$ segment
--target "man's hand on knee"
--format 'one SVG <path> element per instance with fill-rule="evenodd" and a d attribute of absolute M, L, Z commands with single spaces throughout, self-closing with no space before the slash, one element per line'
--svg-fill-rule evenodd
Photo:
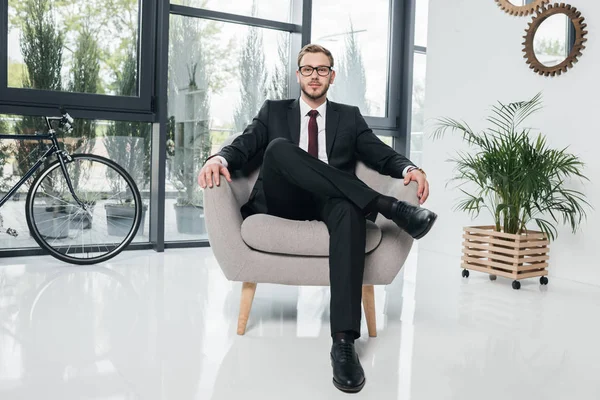
<path fill-rule="evenodd" d="M 216 158 L 211 158 L 213 159 L 208 160 L 199 173 L 198 178 L 198 183 L 204 190 L 207 186 L 212 188 L 214 182 L 218 187 L 220 184 L 220 175 L 222 175 L 226 178 L 228 182 L 232 182 L 230 174 L 227 168 Z"/>

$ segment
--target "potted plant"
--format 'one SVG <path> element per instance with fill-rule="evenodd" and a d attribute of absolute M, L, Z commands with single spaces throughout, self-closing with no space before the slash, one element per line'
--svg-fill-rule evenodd
<path fill-rule="evenodd" d="M 587 180 L 582 171 L 584 164 L 576 155 L 568 153 L 566 149 L 550 149 L 542 133 L 534 137 L 530 133 L 532 129 L 520 127 L 526 118 L 541 109 L 541 94 L 537 94 L 531 100 L 494 106 L 492 115 L 486 119 L 493 126 L 475 134 L 467 124 L 450 118 L 438 118 L 433 137 L 438 139 L 448 130 L 461 133 L 464 139 L 475 152 L 460 152 L 458 157 L 450 160 L 456 164 L 455 175 L 451 180 L 462 182 L 457 186 L 470 185 L 471 189 L 460 189 L 465 196 L 457 205 L 456 209 L 467 212 L 475 218 L 484 208 L 491 213 L 493 225 L 469 227 L 464 228 L 463 255 L 462 259 L 463 277 L 469 277 L 468 269 L 489 273 L 492 280 L 498 275 L 514 279 L 513 288 L 520 289 L 519 279 L 541 276 L 540 283 L 548 284 L 547 275 L 549 244 L 559 235 L 556 226 L 560 219 L 571 226 L 574 234 L 586 214 L 585 207 L 589 205 L 582 193 L 566 186 L 566 182 L 571 178 L 576 177 Z M 539 230 L 528 230 L 527 225 L 535 222 Z"/>
<path fill-rule="evenodd" d="M 127 194 L 127 191 L 120 191 L 124 193 L 124 195 L 117 198 L 112 198 L 115 202 L 103 204 L 106 211 L 107 227 L 107 233 L 112 236 L 116 236 L 125 237 L 132 227 L 135 215 L 135 206 L 132 204 L 133 196 Z M 135 235 L 144 234 L 144 225 L 147 208 L 148 208 L 146 204 L 142 204 L 142 215 L 141 222 Z"/>
<path fill-rule="evenodd" d="M 179 233 L 201 235 L 206 233 L 203 205 L 203 193 L 190 185 L 183 187 L 177 200 L 174 206 L 176 214 L 176 219 L 177 229 Z"/>
<path fill-rule="evenodd" d="M 44 186 L 44 190 L 45 194 L 38 194 L 33 209 L 34 216 L 39 232 L 43 237 L 55 239 L 63 239 L 68 237 L 70 229 L 91 229 L 93 220 L 93 214 L 96 203 L 96 200 L 81 199 L 87 206 L 86 212 L 75 202 L 73 198 L 67 190 L 65 185 L 56 185 L 51 183 Z"/>

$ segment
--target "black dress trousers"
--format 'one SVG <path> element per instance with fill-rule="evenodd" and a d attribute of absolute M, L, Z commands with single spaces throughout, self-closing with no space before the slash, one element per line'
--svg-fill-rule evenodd
<path fill-rule="evenodd" d="M 268 214 L 288 219 L 299 220 L 320 220 L 326 224 L 330 235 L 329 256 L 331 298 L 330 309 L 331 334 L 342 331 L 354 331 L 357 339 L 360 335 L 361 307 L 366 235 L 366 207 L 380 194 L 370 188 L 354 175 L 337 169 L 310 155 L 288 139 L 279 138 L 270 142 L 265 152 L 262 167 L 263 187 Z"/>

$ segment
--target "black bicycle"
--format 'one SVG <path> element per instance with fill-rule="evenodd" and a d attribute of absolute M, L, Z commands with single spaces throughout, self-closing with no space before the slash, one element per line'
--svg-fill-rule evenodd
<path fill-rule="evenodd" d="M 0 139 L 50 141 L 46 151 L 29 170 L 0 200 L 0 208 L 27 181 L 41 168 L 45 166 L 32 183 L 27 195 L 25 213 L 30 233 L 39 245 L 57 259 L 73 264 L 84 265 L 102 262 L 114 257 L 130 244 L 137 232 L 142 218 L 142 201 L 138 188 L 129 174 L 118 164 L 106 158 L 92 154 L 69 154 L 60 147 L 56 132 L 51 124 L 58 121 L 61 131 L 72 132 L 74 119 L 62 108 L 62 117 L 45 117 L 47 132 L 43 133 L 16 135 L 10 134 L 0 134 Z M 54 157 L 57 159 L 49 163 L 48 157 Z"/>

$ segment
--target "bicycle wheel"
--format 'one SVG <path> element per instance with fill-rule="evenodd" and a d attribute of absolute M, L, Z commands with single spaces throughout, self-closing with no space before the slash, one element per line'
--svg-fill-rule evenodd
<path fill-rule="evenodd" d="M 139 190 L 130 175 L 116 163 L 103 157 L 89 154 L 71 155 L 72 160 L 65 164 L 76 195 L 83 205 L 79 204 L 72 195 L 58 160 L 49 165 L 34 181 L 26 199 L 26 217 L 30 232 L 39 245 L 57 259 L 73 264 L 86 265 L 106 261 L 120 253 L 131 242 L 138 231 L 144 210 Z"/>

